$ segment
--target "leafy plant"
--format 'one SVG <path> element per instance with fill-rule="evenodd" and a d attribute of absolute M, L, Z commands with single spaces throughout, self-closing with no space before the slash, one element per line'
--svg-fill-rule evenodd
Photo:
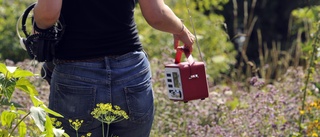
<path fill-rule="evenodd" d="M 38 128 L 38 130 L 30 130 L 30 134 L 32 134 L 35 136 L 45 136 L 49 137 L 67 135 L 63 133 L 63 129 L 55 129 L 51 123 L 51 120 L 48 114 L 50 114 L 59 117 L 64 117 L 48 108 L 42 101 L 37 98 L 38 93 L 36 89 L 30 82 L 27 78 L 35 75 L 31 72 L 14 67 L 8 67 L 4 64 L 0 62 L 0 102 L 1 101 L 0 107 L 8 109 L 1 112 L 1 121 L 2 127 L 0 131 L 0 136 L 16 136 L 14 135 L 25 136 L 27 133 L 28 124 L 32 124 L 30 129 L 34 129 L 32 126 Z M 15 107 L 20 105 L 11 102 L 12 94 L 18 89 L 26 93 L 30 98 L 34 106 L 31 107 L 28 112 L 23 110 L 19 110 Z M 33 121 L 31 121 L 26 117 L 31 117 Z M 19 129 L 17 133 L 16 131 L 17 127 Z"/>

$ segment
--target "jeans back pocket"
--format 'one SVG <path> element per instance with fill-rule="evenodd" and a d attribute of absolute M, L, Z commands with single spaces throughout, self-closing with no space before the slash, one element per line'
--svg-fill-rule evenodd
<path fill-rule="evenodd" d="M 153 111 L 154 107 L 153 100 L 153 96 L 152 85 L 150 79 L 147 80 L 139 84 L 132 86 L 128 86 L 124 88 L 125 91 L 127 104 L 129 112 L 129 120 L 130 120 L 137 123 L 144 123 L 152 119 L 153 117 Z"/>
<path fill-rule="evenodd" d="M 91 124 L 93 120 L 93 117 L 91 116 L 91 112 L 95 106 L 95 94 L 96 90 L 94 87 L 82 86 L 66 85 L 58 83 L 55 86 L 56 89 L 54 93 L 53 110 L 54 110 L 63 115 L 65 120 L 74 119 L 84 120 L 83 126 Z"/>

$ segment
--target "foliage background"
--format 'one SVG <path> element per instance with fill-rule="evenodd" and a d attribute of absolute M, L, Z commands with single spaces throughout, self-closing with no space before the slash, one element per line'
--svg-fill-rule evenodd
<path fill-rule="evenodd" d="M 0 60 L 9 59 L 10 59 L 16 62 L 21 61 L 27 58 L 28 58 L 27 53 L 21 48 L 20 47 L 19 43 L 19 39 L 16 32 L 16 24 L 18 19 L 23 12 L 32 2 L 31 0 L 0 0 L 0 35 Z"/>
<path fill-rule="evenodd" d="M 292 18 L 291 30 L 299 34 L 293 41 L 293 45 L 299 53 L 298 59 L 292 57 L 284 58 L 282 53 L 287 51 L 281 51 L 276 48 L 264 51 L 266 56 L 258 58 L 266 63 L 260 67 L 254 64 L 246 72 L 234 68 L 237 52 L 226 31 L 226 27 L 224 17 L 211 11 L 224 10 L 222 5 L 230 1 L 226 0 L 217 0 L 189 1 L 166 0 L 165 2 L 172 8 L 179 18 L 183 19 L 188 28 L 193 32 L 193 23 L 197 34 L 200 50 L 195 45 L 193 55 L 197 60 L 202 61 L 198 52 L 202 52 L 208 75 L 210 92 L 210 97 L 203 101 L 197 100 L 186 103 L 168 101 L 163 74 L 165 64 L 173 62 L 174 53 L 172 35 L 155 30 L 148 26 L 137 7 L 136 12 L 136 20 L 143 45 L 149 56 L 152 67 L 155 96 L 156 114 L 151 136 L 158 137 L 178 137 L 193 136 L 200 137 L 223 136 L 278 136 L 299 135 L 299 119 L 302 103 L 308 104 L 319 101 L 319 88 L 316 84 L 320 82 L 318 67 L 314 68 L 311 84 L 305 85 L 306 75 L 306 69 L 310 66 L 308 60 L 313 49 L 314 41 L 319 19 L 319 8 L 306 8 L 293 11 Z M 42 64 L 26 59 L 26 52 L 21 49 L 15 30 L 16 21 L 23 11 L 33 1 L 9 0 L 0 0 L 0 60 L 7 64 L 17 66 L 38 73 Z M 319 119 L 320 108 L 313 108 L 303 122 L 303 134 L 312 136 L 313 132 L 319 134 L 320 129 L 316 129 L 318 125 L 314 122 Z M 33 83 L 39 92 L 40 99 L 47 101 L 49 85 L 38 77 L 34 77 Z M 13 101 L 18 102 L 27 108 L 31 107 L 27 97 L 22 92 L 15 92 Z M 302 102 L 303 87 L 308 87 L 307 102 Z M 280 72 L 277 79 L 270 80 L 272 72 Z M 289 61 L 293 61 L 296 66 L 285 66 Z M 190 2 L 187 9 L 186 2 Z M 192 15 L 192 21 L 189 20 Z"/>

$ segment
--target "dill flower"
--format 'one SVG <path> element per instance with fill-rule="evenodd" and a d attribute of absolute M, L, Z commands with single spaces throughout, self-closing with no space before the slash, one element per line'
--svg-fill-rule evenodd
<path fill-rule="evenodd" d="M 57 128 L 62 126 L 62 122 L 57 120 L 58 119 L 53 117 L 51 118 L 50 118 L 54 126 Z"/>
<path fill-rule="evenodd" d="M 75 130 L 78 131 L 78 130 L 81 126 L 83 122 L 83 120 L 76 119 L 74 122 L 72 119 L 69 119 L 70 126 Z"/>
<path fill-rule="evenodd" d="M 93 117 L 101 122 L 102 122 L 102 130 L 103 137 L 105 137 L 104 130 L 104 125 L 103 123 L 106 123 L 108 127 L 107 128 L 107 134 L 106 136 L 108 137 L 109 133 L 109 125 L 112 123 L 120 122 L 121 121 L 129 118 L 126 112 L 120 108 L 120 107 L 116 105 L 114 106 L 110 103 L 105 103 L 107 104 L 101 103 L 100 103 L 95 106 L 97 106 L 91 113 L 91 114 Z"/>
<path fill-rule="evenodd" d="M 126 112 L 123 110 L 118 106 L 112 106 L 111 103 L 105 103 L 107 104 L 100 103 L 95 106 L 97 106 L 91 113 L 92 116 L 98 120 L 104 123 L 105 123 L 109 124 L 118 122 L 122 120 L 127 119 L 129 118 Z"/>

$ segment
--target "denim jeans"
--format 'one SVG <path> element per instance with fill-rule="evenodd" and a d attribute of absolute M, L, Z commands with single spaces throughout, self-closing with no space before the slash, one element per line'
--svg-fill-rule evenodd
<path fill-rule="evenodd" d="M 144 51 L 135 51 L 116 57 L 106 57 L 100 61 L 83 62 L 63 63 L 56 64 L 52 77 L 49 101 L 49 108 L 50 108 L 64 116 L 64 118 L 59 118 L 58 121 L 62 122 L 62 127 L 70 137 L 76 137 L 76 132 L 70 125 L 68 121 L 69 119 L 76 120 L 74 119 L 85 120 L 78 131 L 79 137 L 90 132 L 92 137 L 102 137 L 102 123 L 94 118 L 91 114 L 97 103 L 112 103 L 112 105 L 116 105 L 127 112 L 130 119 L 110 124 L 109 131 L 109 136 L 130 137 L 149 137 L 154 115 L 153 93 L 151 79 L 150 64 Z M 107 132 L 107 125 L 104 125 L 104 131 Z"/>

